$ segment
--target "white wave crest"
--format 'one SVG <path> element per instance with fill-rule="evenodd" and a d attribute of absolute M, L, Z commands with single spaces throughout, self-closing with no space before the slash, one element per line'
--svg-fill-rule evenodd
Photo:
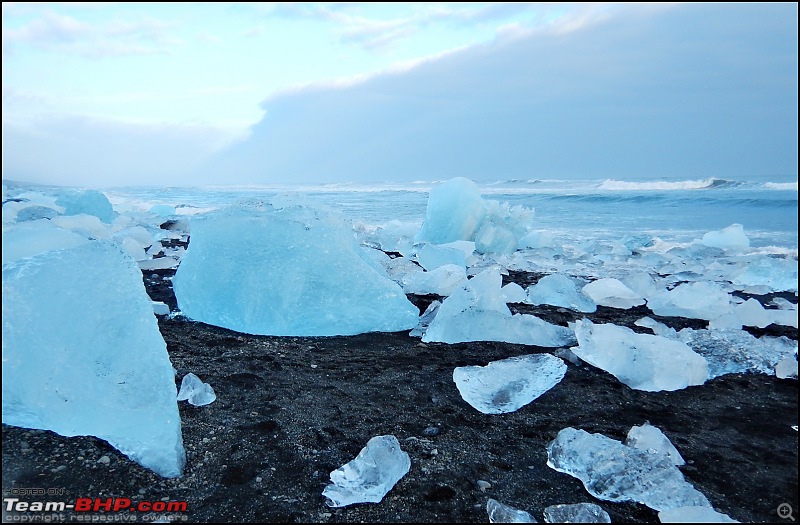
<path fill-rule="evenodd" d="M 768 182 L 764 184 L 764 188 L 768 189 L 779 190 L 784 190 L 788 191 L 791 190 L 798 191 L 798 182 L 779 183 L 773 182 Z"/>
<path fill-rule="evenodd" d="M 718 180 L 711 178 L 710 179 L 700 180 L 677 181 L 673 182 L 661 181 L 635 182 L 623 181 L 611 179 L 607 179 L 600 184 L 599 189 L 621 191 L 621 190 L 642 191 L 661 191 L 684 190 L 702 189 L 709 188 L 717 184 Z"/>

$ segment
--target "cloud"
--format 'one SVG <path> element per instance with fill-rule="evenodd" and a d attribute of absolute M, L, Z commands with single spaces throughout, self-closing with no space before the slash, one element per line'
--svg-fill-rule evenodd
<path fill-rule="evenodd" d="M 644 6 L 614 11 L 588 11 L 545 30 L 526 32 L 427 61 L 403 71 L 363 77 L 349 83 L 286 92 L 265 102 L 265 117 L 252 131 L 250 139 L 213 158 L 206 169 L 227 172 L 236 182 L 413 180 L 465 176 L 478 180 L 508 178 L 564 178 L 751 177 L 767 173 L 797 174 L 797 7 L 786 4 L 703 4 L 654 9 Z"/>

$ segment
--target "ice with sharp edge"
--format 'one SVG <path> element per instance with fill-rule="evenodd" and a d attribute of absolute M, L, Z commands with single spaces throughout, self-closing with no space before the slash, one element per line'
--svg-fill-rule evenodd
<path fill-rule="evenodd" d="M 530 403 L 552 388 L 562 380 L 568 368 L 561 359 L 549 354 L 530 354 L 491 362 L 484 366 L 467 366 L 454 368 L 453 379 L 463 399 L 477 410 L 485 414 L 499 414 L 512 412 Z"/>
<path fill-rule="evenodd" d="M 610 517 L 607 512 L 598 505 L 590 503 L 579 503 L 577 504 L 565 504 L 548 506 L 543 511 L 545 523 L 611 523 Z"/>
<path fill-rule="evenodd" d="M 489 498 L 486 505 L 486 509 L 490 523 L 539 523 L 530 513 L 502 503 L 494 499 Z"/>
<path fill-rule="evenodd" d="M 633 426 L 629 431 L 625 443 L 626 445 L 655 454 L 666 455 L 674 465 L 681 466 L 685 464 L 685 461 L 666 435 L 658 428 L 647 423 L 640 426 Z"/>

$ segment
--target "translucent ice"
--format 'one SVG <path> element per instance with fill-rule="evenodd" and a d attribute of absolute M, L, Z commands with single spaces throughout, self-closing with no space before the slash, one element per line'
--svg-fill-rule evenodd
<path fill-rule="evenodd" d="M 579 346 L 570 349 L 579 357 L 586 362 L 612 374 L 623 383 L 635 389 L 649 391 L 675 390 L 705 383 L 708 373 L 708 365 L 703 357 L 696 353 L 683 342 L 654 335 L 634 333 L 631 329 L 611 324 L 594 324 L 588 320 L 577 320 L 575 330 Z"/>
<path fill-rule="evenodd" d="M 713 330 L 696 330 L 685 328 L 678 333 L 679 339 L 685 343 L 696 352 L 704 357 L 708 363 L 708 378 L 712 379 L 718 376 L 730 373 L 739 373 L 752 372 L 773 375 L 775 366 L 782 358 L 793 357 L 797 349 L 797 342 L 784 337 L 775 337 L 765 336 L 757 338 L 745 331 L 725 329 Z"/>
<path fill-rule="evenodd" d="M 173 281 L 179 307 L 185 315 L 196 320 L 250 334 L 320 336 L 327 335 L 349 335 L 374 331 L 390 332 L 411 329 L 416 325 L 419 311 L 406 297 L 401 287 L 377 270 L 355 241 L 351 226 L 340 214 L 307 198 L 295 195 L 274 197 L 271 204 L 251 202 L 196 216 L 193 220 L 191 243 L 178 269 Z"/>
<path fill-rule="evenodd" d="M 476 184 L 468 179 L 458 177 L 445 182 L 430 191 L 424 223 L 417 236 L 417 241 L 426 241 L 437 244 L 447 243 L 458 240 L 472 240 L 475 232 L 485 216 L 485 212 L 480 190 Z"/>
<path fill-rule="evenodd" d="M 680 466 L 685 465 L 685 461 L 666 435 L 659 429 L 647 423 L 641 426 L 633 426 L 628 433 L 625 443 L 628 446 L 643 450 L 655 454 L 667 455 L 673 465 Z"/>
<path fill-rule="evenodd" d="M 744 248 L 749 247 L 750 243 L 741 224 L 733 224 L 730 226 L 718 231 L 707 232 L 702 239 L 702 243 L 706 246 L 726 249 L 735 248 Z"/>
<path fill-rule="evenodd" d="M 529 513 L 504 504 L 490 498 L 487 502 L 486 509 L 490 523 L 538 523 L 538 521 Z"/>
<path fill-rule="evenodd" d="M 777 378 L 784 379 L 791 378 L 798 379 L 798 362 L 796 356 L 794 357 L 787 357 L 780 360 L 775 366 L 775 372 Z"/>
<path fill-rule="evenodd" d="M 549 506 L 544 509 L 544 519 L 546 523 L 611 523 L 610 516 L 600 506 L 590 503 L 580 503 L 576 504 L 566 504 Z"/>
<path fill-rule="evenodd" d="M 136 462 L 166 477 L 180 476 L 185 460 L 172 366 L 138 267 L 116 244 L 96 241 L 67 249 L 50 251 L 3 266 L 2 321 L 3 326 L 2 411 L 3 423 L 29 428 L 48 429 L 66 436 L 92 435 L 105 440 Z"/>
<path fill-rule="evenodd" d="M 417 259 L 421 266 L 426 270 L 431 271 L 443 265 L 456 265 L 466 268 L 466 256 L 464 251 L 453 247 L 430 244 L 426 244 L 417 251 Z"/>
<path fill-rule="evenodd" d="M 408 334 L 413 337 L 422 337 L 430 324 L 435 317 L 441 304 L 439 300 L 433 300 L 420 317 L 417 326 Z"/>
<path fill-rule="evenodd" d="M 466 269 L 462 266 L 451 264 L 446 264 L 426 272 L 415 272 L 404 277 L 403 282 L 403 288 L 406 293 L 413 294 L 434 294 L 442 296 L 449 296 L 456 289 L 467 283 Z"/>
<path fill-rule="evenodd" d="M 622 309 L 628 309 L 645 303 L 645 299 L 618 280 L 613 278 L 603 278 L 594 281 L 583 287 L 582 292 L 591 299 L 598 305 L 612 307 Z"/>
<path fill-rule="evenodd" d="M 734 520 L 727 515 L 717 512 L 713 508 L 704 506 L 687 506 L 674 509 L 662 511 L 658 513 L 660 523 L 740 523 Z"/>
<path fill-rule="evenodd" d="M 487 414 L 496 414 L 512 412 L 531 402 L 560 382 L 568 369 L 562 360 L 549 354 L 531 354 L 532 355 L 519 356 L 492 362 L 485 366 L 470 366 L 454 368 L 453 379 L 463 399 L 480 412 Z"/>
<path fill-rule="evenodd" d="M 52 208 L 46 206 L 32 205 L 19 210 L 16 217 L 17 222 L 24 222 L 41 219 L 51 219 L 57 216 L 58 212 Z"/>
<path fill-rule="evenodd" d="M 577 282 L 571 278 L 560 274 L 551 274 L 543 277 L 533 286 L 528 287 L 528 297 L 527 302 L 534 305 L 546 304 L 568 308 L 580 312 L 588 313 L 595 312 L 597 308 L 593 300 L 579 290 Z"/>
<path fill-rule="evenodd" d="M 556 347 L 574 343 L 574 334 L 569 328 L 550 324 L 532 315 L 512 315 L 507 305 L 501 289 L 502 277 L 497 269 L 488 269 L 468 281 L 465 286 L 457 289 L 443 302 L 437 314 L 423 337 L 424 342 L 434 341 L 450 343 L 473 341 L 502 341 L 514 343 Z"/>
<path fill-rule="evenodd" d="M 330 473 L 331 483 L 324 490 L 322 494 L 326 498 L 329 507 L 342 507 L 357 503 L 378 503 L 410 469 L 411 462 L 408 454 L 401 450 L 397 437 L 391 435 L 372 437 L 356 458 Z"/>
<path fill-rule="evenodd" d="M 180 389 L 177 396 L 178 401 L 188 400 L 189 403 L 195 406 L 202 406 L 207 405 L 216 400 L 216 395 L 210 385 L 202 381 L 199 377 L 192 373 L 187 373 L 182 380 Z"/>
<path fill-rule="evenodd" d="M 795 256 L 782 258 L 765 256 L 760 256 L 753 260 L 749 260 L 742 271 L 732 279 L 734 284 L 746 286 L 757 286 L 762 285 L 767 286 L 773 291 L 798 291 L 798 262 Z"/>
<path fill-rule="evenodd" d="M 4 229 L 2 236 L 2 260 L 3 264 L 23 258 L 40 254 L 47 251 L 74 247 L 89 242 L 85 237 L 62 228 L 57 227 L 48 220 L 38 220 L 16 225 L 9 229 Z"/>
<path fill-rule="evenodd" d="M 65 208 L 64 215 L 72 215 L 85 214 L 97 217 L 105 223 L 111 223 L 114 219 L 115 215 L 111 204 L 105 194 L 97 190 L 84 190 L 82 191 L 70 191 L 60 195 L 56 201 L 57 204 Z"/>
<path fill-rule="evenodd" d="M 657 316 L 674 316 L 712 320 L 731 311 L 732 307 L 729 294 L 716 283 L 705 281 L 681 284 L 670 291 L 665 291 L 648 298 L 648 306 Z"/>
<path fill-rule="evenodd" d="M 657 511 L 670 510 L 686 506 L 711 506 L 706 497 L 685 480 L 679 469 L 673 465 L 667 456 L 652 454 L 626 445 L 600 434 L 592 434 L 582 430 L 569 427 L 560 431 L 555 439 L 547 446 L 548 458 L 547 464 L 556 471 L 566 473 L 580 480 L 588 492 L 599 499 L 615 502 L 631 501 L 641 503 Z"/>

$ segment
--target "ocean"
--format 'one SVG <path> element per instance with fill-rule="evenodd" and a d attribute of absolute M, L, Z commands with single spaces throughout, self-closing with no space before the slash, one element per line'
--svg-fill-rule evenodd
<path fill-rule="evenodd" d="M 571 181 L 551 180 L 521 180 L 478 182 L 483 198 L 533 208 L 535 213 L 534 229 L 547 231 L 557 240 L 572 244 L 589 240 L 619 240 L 630 235 L 645 234 L 669 243 L 687 243 L 700 238 L 704 233 L 741 223 L 753 248 L 774 248 L 796 254 L 798 243 L 798 182 L 778 182 L 711 179 L 674 181 L 628 181 L 604 179 Z M 140 187 L 104 189 L 105 194 L 118 210 L 145 210 L 156 204 L 176 206 L 180 214 L 191 214 L 220 207 L 244 199 L 258 199 L 285 192 L 301 192 L 338 209 L 356 225 L 365 228 L 382 226 L 391 221 L 421 225 L 424 219 L 429 190 L 436 185 L 437 181 L 416 181 L 407 183 L 341 183 L 318 185 L 267 185 L 145 188 Z"/>

